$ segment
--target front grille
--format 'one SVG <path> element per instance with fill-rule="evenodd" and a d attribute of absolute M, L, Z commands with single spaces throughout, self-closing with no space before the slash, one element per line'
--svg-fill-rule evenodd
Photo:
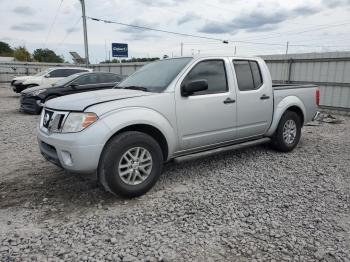
<path fill-rule="evenodd" d="M 44 109 L 42 114 L 41 121 L 40 125 L 41 129 L 47 132 L 61 132 L 62 130 L 63 124 L 65 120 L 68 115 L 68 112 L 56 111 L 51 110 L 47 109 Z"/>

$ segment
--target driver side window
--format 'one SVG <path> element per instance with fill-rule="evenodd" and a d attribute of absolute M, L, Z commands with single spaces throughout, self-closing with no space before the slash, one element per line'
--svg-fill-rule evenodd
<path fill-rule="evenodd" d="M 223 60 L 208 60 L 197 63 L 188 74 L 181 85 L 187 84 L 189 82 L 197 80 L 206 80 L 208 83 L 208 89 L 202 91 L 196 92 L 192 95 L 201 95 L 208 94 L 223 93 L 228 91 L 227 81 L 225 67 Z"/>

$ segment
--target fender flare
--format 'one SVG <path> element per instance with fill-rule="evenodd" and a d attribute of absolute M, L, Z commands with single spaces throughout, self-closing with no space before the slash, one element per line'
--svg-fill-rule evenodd
<path fill-rule="evenodd" d="M 142 125 L 142 124 L 151 126 L 159 130 L 163 135 L 167 143 L 168 151 L 168 158 L 172 156 L 175 150 L 176 141 L 177 137 L 177 133 L 175 129 L 167 118 L 159 112 L 152 109 L 141 107 L 126 107 L 128 108 L 123 108 L 110 112 L 105 115 L 101 116 L 101 119 L 104 123 L 110 130 L 110 131 L 104 139 L 104 143 L 106 144 L 110 138 L 114 135 L 119 131 L 130 126 L 135 125 Z"/>
<path fill-rule="evenodd" d="M 272 136 L 277 128 L 279 123 L 282 116 L 288 109 L 292 107 L 296 107 L 300 109 L 302 112 L 304 120 L 306 115 L 306 110 L 304 105 L 300 98 L 296 96 L 289 96 L 287 97 L 286 97 L 280 101 L 275 109 L 273 116 L 273 120 L 270 126 L 270 127 L 266 133 L 266 136 Z"/>

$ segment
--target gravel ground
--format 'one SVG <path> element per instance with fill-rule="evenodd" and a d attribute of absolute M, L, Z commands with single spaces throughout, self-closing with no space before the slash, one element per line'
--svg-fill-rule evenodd
<path fill-rule="evenodd" d="M 298 148 L 290 154 L 277 153 L 265 146 L 224 153 L 192 160 L 167 164 L 160 180 L 147 195 L 131 200 L 115 198 L 98 187 L 94 177 L 80 176 L 68 174 L 43 159 L 38 150 L 35 133 L 38 116 L 26 115 L 18 112 L 18 96 L 5 87 L 0 89 L 0 247 L 0 261 L 78 261 L 277 261 L 318 261 L 350 261 L 350 119 L 346 117 L 343 124 L 334 125 L 323 123 L 318 126 L 306 126 L 302 132 L 302 139 Z"/>

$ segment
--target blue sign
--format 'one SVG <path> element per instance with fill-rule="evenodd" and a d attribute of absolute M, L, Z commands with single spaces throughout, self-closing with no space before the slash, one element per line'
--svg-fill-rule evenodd
<path fill-rule="evenodd" d="M 128 44 L 120 43 L 112 43 L 112 57 L 128 57 Z"/>

